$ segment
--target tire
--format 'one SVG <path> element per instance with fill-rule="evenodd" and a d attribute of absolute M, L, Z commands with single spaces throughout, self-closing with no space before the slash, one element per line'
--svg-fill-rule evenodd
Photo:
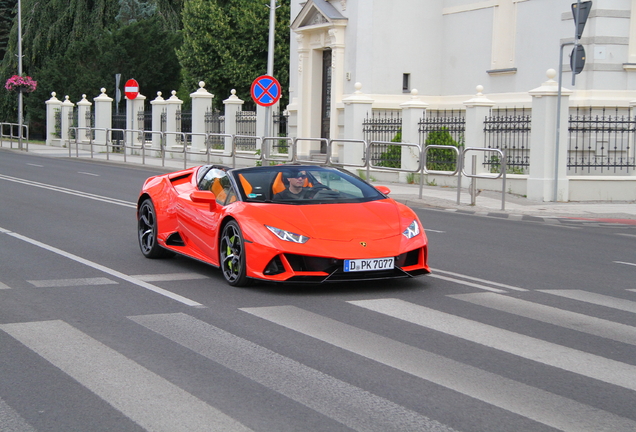
<path fill-rule="evenodd" d="M 143 201 L 139 207 L 137 215 L 138 215 L 138 239 L 140 248 L 143 255 L 148 258 L 165 258 L 174 256 L 174 253 L 161 247 L 157 241 L 157 235 L 158 229 L 155 209 L 151 199 L 148 198 Z"/>
<path fill-rule="evenodd" d="M 252 281 L 246 277 L 246 261 L 244 241 L 239 225 L 234 221 L 230 221 L 224 226 L 220 240 L 219 247 L 219 260 L 221 269 L 224 277 L 228 284 L 239 287 L 248 286 Z"/>

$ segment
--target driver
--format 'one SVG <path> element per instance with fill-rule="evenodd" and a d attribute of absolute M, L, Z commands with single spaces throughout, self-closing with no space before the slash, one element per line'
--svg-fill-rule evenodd
<path fill-rule="evenodd" d="M 306 199 L 310 198 L 315 192 L 311 187 L 305 187 L 305 181 L 307 178 L 307 174 L 305 170 L 294 170 L 283 174 L 287 181 L 287 188 L 283 191 L 274 195 L 273 200 L 283 200 Z"/>

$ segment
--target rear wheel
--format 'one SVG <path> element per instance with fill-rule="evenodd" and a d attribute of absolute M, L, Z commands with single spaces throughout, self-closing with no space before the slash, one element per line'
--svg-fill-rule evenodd
<path fill-rule="evenodd" d="M 220 264 L 224 277 L 229 284 L 233 286 L 247 286 L 250 282 L 246 275 L 246 261 L 244 244 L 244 240 L 239 225 L 234 221 L 230 221 L 224 226 L 221 237 L 219 246 L 220 252 Z"/>
<path fill-rule="evenodd" d="M 174 253 L 163 248 L 157 243 L 157 235 L 158 229 L 155 209 L 151 199 L 148 198 L 143 201 L 138 210 L 138 239 L 140 248 L 143 255 L 148 258 L 161 258 L 174 256 Z"/>

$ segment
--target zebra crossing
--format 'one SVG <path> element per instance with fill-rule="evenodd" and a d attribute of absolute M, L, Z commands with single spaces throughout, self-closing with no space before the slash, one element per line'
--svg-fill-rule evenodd
<path fill-rule="evenodd" d="M 291 331 L 299 338 L 329 346 L 372 364 L 374 368 L 396 371 L 436 387 L 499 409 L 535 423 L 536 430 L 591 431 L 636 431 L 636 414 L 597 405 L 577 396 L 572 390 L 551 391 L 541 386 L 450 357 L 423 342 L 417 346 L 388 336 L 345 316 L 322 314 L 305 307 L 289 305 L 238 308 L 237 314 L 259 322 L 261 327 Z M 207 322 L 204 313 L 194 314 L 176 312 L 127 316 L 130 323 L 192 353 L 230 373 L 256 384 L 351 430 L 362 431 L 436 431 L 481 430 L 466 428 L 467 421 L 452 422 L 435 418 L 434 412 L 420 412 L 388 397 L 376 394 L 363 384 L 336 377 L 314 364 L 309 365 L 258 343 Z M 192 389 L 185 389 L 61 319 L 46 321 L 0 324 L 0 330 L 73 379 L 145 430 L 162 431 L 230 431 L 267 430 L 265 426 L 235 418 Z M 337 301 L 370 320 L 382 319 L 386 323 L 408 323 L 412 332 L 431 332 L 487 350 L 494 356 L 505 355 L 533 365 L 538 370 L 571 374 L 578 383 L 590 382 L 614 392 L 628 395 L 628 401 L 636 401 L 636 361 L 625 361 L 557 343 L 548 337 L 531 336 L 430 307 L 424 294 L 415 301 L 392 298 L 371 298 Z M 578 290 L 555 289 L 532 292 L 527 291 L 448 294 L 444 298 L 468 308 L 485 308 L 493 313 L 537 321 L 561 331 L 607 340 L 628 353 L 636 353 L 636 327 L 625 323 L 624 315 L 636 314 L 636 301 L 627 299 L 633 295 L 629 289 L 621 297 Z M 18 407 L 11 407 L 0 395 L 0 431 L 30 432 L 38 430 L 22 416 Z M 561 299 L 555 306 L 536 300 L 536 295 Z M 609 319 L 613 311 L 621 315 L 621 319 Z"/>

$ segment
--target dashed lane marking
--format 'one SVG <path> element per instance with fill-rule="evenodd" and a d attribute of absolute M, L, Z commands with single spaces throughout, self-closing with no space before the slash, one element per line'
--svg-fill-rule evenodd
<path fill-rule="evenodd" d="M 158 274 L 132 275 L 131 277 L 147 282 L 172 281 L 192 280 L 207 279 L 210 277 L 196 273 L 170 273 L 168 274 Z"/>
<path fill-rule="evenodd" d="M 0 232 L 41 248 L 65 257 L 79 263 L 95 269 L 138 286 L 154 292 L 189 306 L 198 307 L 205 307 L 204 305 L 180 295 L 151 284 L 102 265 L 88 260 L 73 254 L 30 238 L 0 227 Z"/>
<path fill-rule="evenodd" d="M 118 282 L 109 279 L 104 277 L 98 277 L 94 278 L 85 278 L 48 280 L 32 280 L 26 281 L 37 287 L 63 287 L 82 286 L 109 285 L 118 284 Z"/>

